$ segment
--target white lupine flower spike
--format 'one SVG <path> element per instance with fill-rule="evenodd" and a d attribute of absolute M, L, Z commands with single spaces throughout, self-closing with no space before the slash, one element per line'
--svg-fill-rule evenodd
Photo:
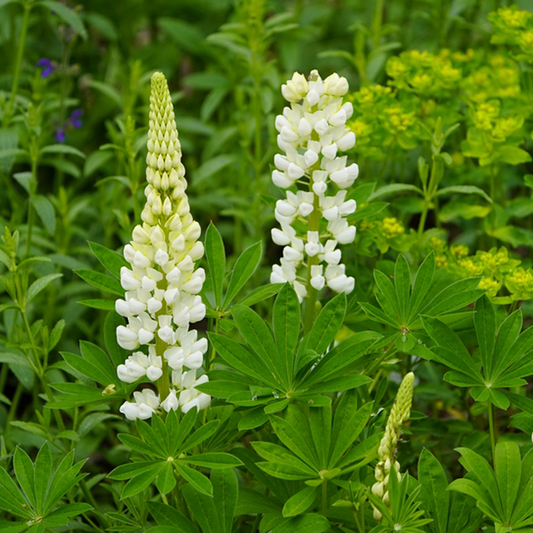
<path fill-rule="evenodd" d="M 271 276 L 271 283 L 291 282 L 301 302 L 307 297 L 309 291 L 319 291 L 326 286 L 338 293 L 349 293 L 354 289 L 355 279 L 345 275 L 345 266 L 340 264 L 341 252 L 336 248 L 337 244 L 350 244 L 355 240 L 356 228 L 347 222 L 346 217 L 356 210 L 355 200 L 346 200 L 346 189 L 351 186 L 358 176 L 358 164 L 347 165 L 347 157 L 339 154 L 354 147 L 356 137 L 345 125 L 353 112 L 352 103 L 343 103 L 343 96 L 348 92 L 348 82 L 334 73 L 323 81 L 315 69 L 307 80 L 302 74 L 297 73 L 281 87 L 283 96 L 290 103 L 276 119 L 275 126 L 279 133 L 277 138 L 278 146 L 285 153 L 276 155 L 274 159 L 275 169 L 272 174 L 273 183 L 286 191 L 286 199 L 276 202 L 275 216 L 281 228 L 272 229 L 272 240 L 284 248 L 281 265 L 274 265 Z M 298 220 L 306 220 L 306 231 L 298 233 L 296 229 Z M 304 264 L 307 268 L 307 277 L 301 280 L 298 274 Z"/>
<path fill-rule="evenodd" d="M 151 80 L 151 87 L 146 178 L 148 183 L 145 189 L 146 203 L 141 215 L 143 223 L 133 229 L 132 242 L 124 247 L 124 256 L 130 265 L 121 269 L 121 284 L 126 291 L 125 298 L 116 301 L 116 311 L 127 319 L 127 325 L 117 327 L 117 342 L 126 350 L 136 350 L 117 370 L 118 377 L 128 384 L 145 377 L 156 385 L 159 394 L 148 388 L 134 393 L 135 402 L 125 402 L 119 410 L 130 420 L 150 418 L 154 413 L 179 409 L 186 412 L 195 406 L 201 410 L 209 405 L 210 397 L 193 388 L 209 379 L 205 374 L 199 376 L 207 346 L 207 339 L 198 339 L 197 331 L 189 328 L 190 323 L 198 322 L 205 317 L 205 307 L 199 295 L 206 275 L 203 269 L 195 269 L 194 262 L 203 256 L 203 245 L 198 240 L 201 230 L 199 224 L 193 220 L 185 192 L 187 185 L 172 103 L 166 79 L 162 73 L 155 73 Z"/>

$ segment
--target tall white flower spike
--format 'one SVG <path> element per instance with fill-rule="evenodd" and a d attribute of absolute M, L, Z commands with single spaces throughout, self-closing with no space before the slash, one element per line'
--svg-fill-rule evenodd
<path fill-rule="evenodd" d="M 185 169 L 181 161 L 181 149 L 170 95 L 166 79 L 162 73 L 152 75 L 151 84 L 147 163 L 146 176 L 148 183 L 145 189 L 146 203 L 141 215 L 144 224 L 134 227 L 131 242 L 124 247 L 124 256 L 130 265 L 121 269 L 121 285 L 126 290 L 125 299 L 116 300 L 116 311 L 127 319 L 127 325 L 117 327 L 117 341 L 125 350 L 137 350 L 117 370 L 119 378 L 126 383 L 132 383 L 144 377 L 156 384 L 158 395 L 149 389 L 134 393 L 135 402 L 125 402 L 120 410 L 129 420 L 150 418 L 158 408 L 187 411 L 194 406 L 200 409 L 209 406 L 210 397 L 193 388 L 209 379 L 204 375 L 197 379 L 207 347 L 207 339 L 197 339 L 197 331 L 189 329 L 189 325 L 205 318 L 205 307 L 199 295 L 205 278 L 204 269 L 194 269 L 194 262 L 202 257 L 204 251 L 202 243 L 198 241 L 201 231 L 199 224 L 192 218 L 186 193 Z"/>
<path fill-rule="evenodd" d="M 346 189 L 352 185 L 359 172 L 357 164 L 347 165 L 347 157 L 338 153 L 353 148 L 356 136 L 346 126 L 346 121 L 353 115 L 352 103 L 343 103 L 343 97 L 349 89 L 345 78 L 333 74 L 323 81 L 315 69 L 307 80 L 302 74 L 297 73 L 281 87 L 284 98 L 290 103 L 276 119 L 275 126 L 279 133 L 277 138 L 278 146 L 284 153 L 275 155 L 274 163 L 276 168 L 271 175 L 274 184 L 286 190 L 286 199 L 276 202 L 275 216 L 281 227 L 272 229 L 272 240 L 284 248 L 280 265 L 274 265 L 271 274 L 271 283 L 291 282 L 301 302 L 306 297 L 310 287 L 318 291 L 327 285 L 332 291 L 350 293 L 354 288 L 354 278 L 346 276 L 337 244 L 351 244 L 355 238 L 356 228 L 347 222 L 346 217 L 356 210 L 355 200 L 346 200 Z M 307 278 L 298 277 L 299 267 L 305 263 L 307 267 Z"/>

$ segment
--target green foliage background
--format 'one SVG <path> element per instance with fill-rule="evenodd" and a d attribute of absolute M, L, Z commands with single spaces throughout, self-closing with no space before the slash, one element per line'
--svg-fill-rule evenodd
<path fill-rule="evenodd" d="M 4 531 L 84 530 L 115 531 L 198 531 L 327 531 L 392 531 L 400 521 L 406 531 L 446 532 L 528 530 L 533 408 L 530 392 L 533 304 L 533 168 L 531 162 L 533 102 L 533 3 L 471 0 L 362 1 L 358 0 L 178 0 L 67 3 L 42 0 L 0 1 L 0 228 L 5 236 L 0 252 L 0 429 L 0 484 L 13 498 L 0 498 Z M 267 286 L 271 267 L 281 254 L 270 238 L 279 191 L 270 181 L 277 145 L 274 119 L 284 106 L 279 87 L 297 71 L 307 74 L 316 67 L 324 77 L 335 71 L 349 80 L 354 113 L 348 125 L 358 138 L 348 157 L 359 164 L 360 176 L 348 195 L 359 204 L 349 221 L 357 226 L 357 241 L 343 250 L 348 273 L 356 278 L 356 289 L 345 301 L 326 293 L 314 329 L 328 332 L 324 346 L 311 336 L 306 348 L 339 361 L 348 353 L 346 377 L 323 364 L 321 381 L 297 374 L 256 405 L 249 396 L 273 384 L 246 373 L 242 364 L 255 341 L 242 322 L 252 306 L 269 336 L 275 305 L 292 301 L 288 288 Z M 123 262 L 119 253 L 139 218 L 144 198 L 149 79 L 156 69 L 167 75 L 173 99 L 194 217 L 208 233 L 204 295 L 209 314 L 201 329 L 209 332 L 215 371 L 205 391 L 217 398 L 208 414 L 133 426 L 117 415 L 119 403 L 132 392 L 120 383 L 113 368 L 127 355 L 115 342 L 114 298 L 124 295 L 116 276 Z M 380 524 L 371 522 L 372 506 L 383 505 L 370 492 L 377 447 L 401 377 L 413 370 L 417 378 L 413 411 L 398 452 L 402 471 L 412 474 L 391 483 L 392 515 Z M 302 446 L 287 444 L 282 425 L 300 424 L 311 434 L 335 435 L 347 405 L 362 418 L 344 452 L 329 450 L 313 463 Z M 163 456 L 187 453 L 169 436 L 163 453 L 154 444 L 151 429 L 170 436 L 190 422 L 191 428 L 211 427 L 192 446 L 198 462 L 177 465 L 179 484 Z M 299 475 L 288 473 L 273 459 L 286 456 L 289 466 L 299 461 Z M 61 490 L 49 491 L 38 482 L 62 477 Z M 292 314 L 296 338 L 300 342 L 300 315 Z M 234 267 L 247 283 L 229 281 Z M 146 471 L 129 464 L 130 450 Z M 516 487 L 501 472 L 513 468 Z M 309 413 L 323 406 L 324 420 Z M 373 401 L 372 416 L 362 411 Z"/>

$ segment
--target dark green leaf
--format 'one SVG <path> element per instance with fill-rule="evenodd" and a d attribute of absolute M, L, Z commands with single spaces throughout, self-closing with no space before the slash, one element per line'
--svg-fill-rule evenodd
<path fill-rule="evenodd" d="M 262 250 L 262 243 L 258 242 L 245 250 L 238 259 L 234 267 L 223 305 L 224 310 L 228 308 L 234 298 L 254 273 L 261 260 Z"/>
<path fill-rule="evenodd" d="M 222 293 L 226 261 L 224 245 L 222 238 L 215 225 L 211 222 L 207 230 L 205 238 L 205 246 L 206 256 L 208 263 L 215 295 L 216 308 L 220 308 L 222 303 Z"/>

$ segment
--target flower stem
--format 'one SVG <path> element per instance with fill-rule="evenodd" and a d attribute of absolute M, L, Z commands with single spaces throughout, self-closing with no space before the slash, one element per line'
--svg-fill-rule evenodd
<path fill-rule="evenodd" d="M 314 256 L 308 258 L 308 267 L 306 288 L 307 292 L 307 297 L 305 306 L 304 323 L 304 333 L 307 334 L 311 329 L 314 323 L 316 310 L 317 291 L 311 284 L 311 273 L 312 267 L 318 264 L 318 253 Z M 317 195 L 313 193 L 314 195 L 313 206 L 313 210 L 309 216 L 309 231 L 319 231 L 320 214 L 319 211 L 319 199 Z"/>
<path fill-rule="evenodd" d="M 496 431 L 494 421 L 494 408 L 490 400 L 487 402 L 488 406 L 488 413 L 490 433 L 491 447 L 493 461 L 494 463 L 495 458 L 496 436 Z"/>
<path fill-rule="evenodd" d="M 321 512 L 323 516 L 326 516 L 327 512 L 327 480 L 323 480 L 325 481 L 322 484 L 322 507 Z"/>
<path fill-rule="evenodd" d="M 24 50 L 26 37 L 31 6 L 29 3 L 24 3 L 24 12 L 20 36 L 13 81 L 10 98 L 7 108 L 4 114 L 4 125 L 5 127 L 9 126 L 11 119 L 15 100 L 18 90 L 22 61 Z"/>

